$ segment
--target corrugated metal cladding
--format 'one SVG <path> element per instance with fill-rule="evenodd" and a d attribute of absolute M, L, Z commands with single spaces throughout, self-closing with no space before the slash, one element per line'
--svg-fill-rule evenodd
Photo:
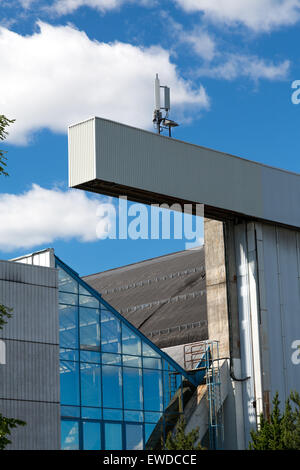
<path fill-rule="evenodd" d="M 70 126 L 68 130 L 69 140 L 69 145 L 68 149 L 69 153 L 69 186 L 75 186 L 85 181 L 89 181 L 95 179 L 95 119 L 92 118 L 83 122 L 78 125 Z M 71 154 L 73 158 L 70 158 Z"/>
<path fill-rule="evenodd" d="M 278 391 L 282 406 L 292 390 L 300 391 L 300 349 L 297 355 L 297 349 L 300 345 L 300 236 L 299 232 L 268 224 L 252 223 L 236 225 L 235 232 L 237 275 L 237 283 L 242 369 L 242 378 L 248 378 L 243 384 L 244 423 L 245 429 L 245 442 L 249 441 L 249 433 L 251 428 L 255 427 L 259 413 L 264 410 L 269 412 L 274 395 Z"/>
<path fill-rule="evenodd" d="M 0 261 L 0 303 L 12 308 L 12 316 L 0 332 L 0 338 L 5 344 L 5 363 L 0 365 L 0 411 L 3 415 L 25 420 L 27 424 L 25 428 L 19 427 L 14 431 L 12 449 L 58 449 L 60 445 L 59 380 L 59 361 L 58 288 L 57 269 L 49 268 L 9 261 Z"/>
<path fill-rule="evenodd" d="M 6 416 L 17 417 L 26 422 L 26 426 L 13 429 L 10 438 L 13 444 L 8 446 L 6 450 L 57 450 L 60 439 L 60 426 L 58 426 L 60 411 L 58 404 L 17 401 L 11 400 L 0 400 L 0 411 L 5 410 Z"/>
<path fill-rule="evenodd" d="M 72 188 L 83 184 L 85 189 L 119 195 L 138 189 L 142 200 L 142 192 L 155 193 L 159 203 L 163 195 L 180 200 L 201 203 L 220 210 L 232 211 L 250 216 L 293 226 L 300 227 L 300 212 L 297 207 L 300 196 L 300 175 L 267 166 L 213 150 L 201 147 L 103 119 L 96 118 L 69 127 L 69 184 Z M 93 125 L 95 125 L 95 137 L 93 133 Z"/>

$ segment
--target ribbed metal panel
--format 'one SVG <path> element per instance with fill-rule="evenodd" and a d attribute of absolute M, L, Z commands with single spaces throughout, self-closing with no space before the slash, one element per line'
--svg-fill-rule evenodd
<path fill-rule="evenodd" d="M 6 416 L 20 419 L 26 422 L 26 426 L 13 429 L 10 439 L 13 443 L 7 447 L 7 450 L 56 450 L 60 448 L 60 410 L 58 404 L 46 403 L 37 403 L 21 401 L 5 400 L 0 400 L 0 412 L 5 411 Z"/>
<path fill-rule="evenodd" d="M 263 328 L 262 333 L 265 361 L 265 374 L 268 380 L 265 384 L 266 388 L 270 390 L 272 396 L 278 391 L 282 403 L 286 399 L 292 389 L 300 391 L 300 364 L 293 364 L 292 357 L 293 352 L 292 343 L 300 338 L 300 293 L 299 234 L 295 231 L 262 224 L 262 249 L 258 261 L 261 271 L 260 283 L 264 282 L 263 287 L 260 291 L 261 307 L 261 316 L 263 320 Z"/>
<path fill-rule="evenodd" d="M 0 332 L 0 336 L 5 344 L 5 363 L 0 365 L 0 412 L 4 415 L 25 420 L 27 425 L 14 431 L 12 435 L 12 449 L 58 449 L 60 440 L 59 431 L 59 344 L 58 307 L 58 282 L 56 269 L 9 261 L 0 261 L 0 303 L 12 308 L 12 316 Z M 40 259 L 41 263 L 46 260 Z"/>
<path fill-rule="evenodd" d="M 59 351 L 58 346 L 46 344 L 23 341 L 17 341 L 5 340 L 6 348 L 6 365 L 0 367 L 0 398 L 5 399 L 24 400 L 54 402 L 59 402 L 59 379 L 58 375 L 59 365 Z"/>
<path fill-rule="evenodd" d="M 58 335 L 58 312 L 57 305 L 58 301 L 57 280 L 57 270 L 11 262 L 0 261 L 0 302 L 8 307 L 13 308 L 12 317 L 0 332 L 0 337 L 4 338 L 43 342 L 47 343 L 58 344 L 59 340 Z"/>
<path fill-rule="evenodd" d="M 220 152 L 197 146 L 103 119 L 96 118 L 71 127 L 69 131 L 69 183 L 72 188 L 80 184 L 85 189 L 114 195 L 127 194 L 134 190 L 136 199 L 148 200 L 151 193 L 157 202 L 161 202 L 163 196 L 182 201 L 190 201 L 204 204 L 217 210 L 232 211 L 265 220 L 278 222 L 300 228 L 300 212 L 298 208 L 300 197 L 300 175 L 270 167 Z M 93 136 L 93 126 L 95 122 L 95 136 Z M 96 166 L 96 174 L 93 173 Z"/>
<path fill-rule="evenodd" d="M 72 158 L 69 158 L 69 186 L 75 186 L 85 181 L 89 181 L 95 179 L 95 119 L 93 118 L 74 126 L 70 126 L 68 131 L 69 139 L 69 155 L 72 155 Z"/>

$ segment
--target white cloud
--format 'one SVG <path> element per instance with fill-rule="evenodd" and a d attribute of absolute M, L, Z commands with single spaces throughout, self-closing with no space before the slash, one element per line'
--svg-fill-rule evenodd
<path fill-rule="evenodd" d="M 39 31 L 32 35 L 23 36 L 0 26 L 0 49 L 1 63 L 0 86 L 2 91 L 0 97 L 0 106 L 1 112 L 11 118 L 16 118 L 16 122 L 11 128 L 8 141 L 26 145 L 32 132 L 46 127 L 55 132 L 66 132 L 68 125 L 94 115 L 104 117 L 140 127 L 151 128 L 152 124 L 153 98 L 153 85 L 155 74 L 158 72 L 163 83 L 171 87 L 171 95 L 172 105 L 187 110 L 208 108 L 210 102 L 202 85 L 195 90 L 189 81 L 181 79 L 174 64 L 170 62 L 170 53 L 160 47 L 142 48 L 118 42 L 108 44 L 89 39 L 86 34 L 70 26 L 54 26 L 39 22 Z"/>
<path fill-rule="evenodd" d="M 227 54 L 225 56 L 226 60 L 222 63 L 215 65 L 211 64 L 208 66 L 198 68 L 197 73 L 198 76 L 204 76 L 218 79 L 233 80 L 240 77 L 245 77 L 256 81 L 260 79 L 265 79 L 273 81 L 286 79 L 290 68 L 290 62 L 286 60 L 277 64 L 273 62 L 262 59 L 256 56 L 250 56 L 235 54 Z"/>
<path fill-rule="evenodd" d="M 0 194 L 0 218 L 1 222 L 0 239 L 0 249 L 7 251 L 22 248 L 28 248 L 50 243 L 57 239 L 69 239 L 74 238 L 84 242 L 94 241 L 104 235 L 107 229 L 103 219 L 99 218 L 99 210 L 106 204 L 87 197 L 85 193 L 77 190 L 63 191 L 59 189 L 46 189 L 34 184 L 29 191 L 19 195 L 11 194 Z M 100 226 L 103 230 L 103 234 L 100 234 Z"/>
<path fill-rule="evenodd" d="M 187 12 L 193 12 L 198 11 L 204 13 L 205 17 L 211 20 L 228 24 L 242 24 L 256 31 L 268 31 L 281 26 L 292 25 L 297 23 L 300 18 L 300 0 L 175 0 L 175 2 Z"/>
<path fill-rule="evenodd" d="M 147 6 L 154 2 L 153 1 L 147 0 L 57 0 L 50 6 L 50 10 L 62 15 L 74 12 L 74 11 L 83 6 L 87 6 L 95 9 L 101 12 L 105 12 L 111 10 L 116 9 L 120 7 L 126 3 L 137 3 L 141 6 Z"/>

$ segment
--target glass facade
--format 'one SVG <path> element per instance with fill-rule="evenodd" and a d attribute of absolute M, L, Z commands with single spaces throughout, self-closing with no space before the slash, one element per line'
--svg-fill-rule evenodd
<path fill-rule="evenodd" d="M 169 423 L 175 423 L 183 410 L 183 383 L 189 378 L 184 371 L 124 319 L 70 269 L 57 258 L 56 263 L 59 273 L 60 368 L 61 404 L 61 449 L 111 450 L 156 448 L 160 445 L 161 439 L 169 429 Z"/>

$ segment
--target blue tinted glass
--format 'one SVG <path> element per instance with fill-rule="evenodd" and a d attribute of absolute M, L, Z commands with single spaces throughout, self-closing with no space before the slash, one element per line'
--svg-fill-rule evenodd
<path fill-rule="evenodd" d="M 136 410 L 143 409 L 143 398 L 142 375 L 142 369 L 127 367 L 123 367 L 123 379 L 124 401 L 124 407 L 127 409 L 131 409 Z"/>
<path fill-rule="evenodd" d="M 160 371 L 153 370 L 149 369 L 143 369 L 144 389 L 144 409 L 147 410 L 157 411 L 161 411 L 163 407 L 162 379 Z"/>
<path fill-rule="evenodd" d="M 78 295 L 69 293 L 59 292 L 59 303 L 62 304 L 73 305 L 77 305 L 78 303 Z"/>
<path fill-rule="evenodd" d="M 117 365 L 121 365 L 121 355 L 117 354 L 109 353 L 103 353 L 102 356 L 102 363 L 104 364 L 108 364 L 113 365 L 111 364 Z"/>
<path fill-rule="evenodd" d="M 143 417 L 143 412 L 141 411 L 129 411 L 125 410 L 124 413 L 124 420 L 126 421 L 143 422 L 144 418 Z"/>
<path fill-rule="evenodd" d="M 78 309 L 79 308 L 65 305 L 59 305 L 59 330 L 60 346 L 63 348 L 78 348 Z"/>
<path fill-rule="evenodd" d="M 60 349 L 60 360 L 65 361 L 78 361 L 79 359 L 77 350 L 67 349 L 62 349 L 64 348 Z"/>
<path fill-rule="evenodd" d="M 79 305 L 84 307 L 99 308 L 99 302 L 95 297 L 83 295 L 80 294 L 79 297 Z"/>
<path fill-rule="evenodd" d="M 72 362 L 61 361 L 60 366 L 60 384 L 61 400 L 61 404 L 70 405 L 79 405 L 79 372 L 78 363 Z"/>
<path fill-rule="evenodd" d="M 138 424 L 126 424 L 126 450 L 142 450 L 143 448 L 143 429 L 142 425 Z"/>
<path fill-rule="evenodd" d="M 147 442 L 156 426 L 155 424 L 145 424 L 145 442 L 147 446 Z"/>
<path fill-rule="evenodd" d="M 123 446 L 122 445 L 122 425 L 117 423 L 106 423 L 104 424 L 105 432 L 105 449 L 108 450 L 122 450 Z"/>
<path fill-rule="evenodd" d="M 83 422 L 83 446 L 84 450 L 101 450 L 101 436 L 100 423 L 88 422 Z"/>
<path fill-rule="evenodd" d="M 87 295 L 91 296 L 92 294 L 80 284 L 79 285 L 79 294 Z"/>
<path fill-rule="evenodd" d="M 99 364 L 85 363 L 80 363 L 81 381 L 81 401 L 82 405 L 87 406 L 101 406 L 101 372 Z"/>
<path fill-rule="evenodd" d="M 80 353 L 80 360 L 83 362 L 100 363 L 100 353 L 98 352 L 83 350 L 81 350 Z"/>
<path fill-rule="evenodd" d="M 146 343 L 144 341 L 142 344 L 142 353 L 144 356 L 155 357 L 160 358 L 160 355 L 151 347 Z"/>
<path fill-rule="evenodd" d="M 103 406 L 107 408 L 122 408 L 122 378 L 121 367 L 115 366 L 111 366 L 103 365 L 102 368 L 103 392 Z"/>
<path fill-rule="evenodd" d="M 93 419 L 98 420 L 102 419 L 102 409 L 100 408 L 82 407 L 81 410 L 81 417 L 84 419 Z"/>
<path fill-rule="evenodd" d="M 76 281 L 68 274 L 62 269 L 58 267 L 59 290 L 71 293 L 77 293 L 78 291 L 78 282 Z"/>
<path fill-rule="evenodd" d="M 162 368 L 161 363 L 161 359 L 155 358 L 144 357 L 143 360 L 143 365 L 145 368 L 160 369 Z"/>
<path fill-rule="evenodd" d="M 80 407 L 68 406 L 61 406 L 61 416 L 68 417 L 79 418 L 80 416 Z"/>
<path fill-rule="evenodd" d="M 99 310 L 95 309 L 79 307 L 79 311 L 80 333 L 80 343 L 82 350 L 91 346 L 96 347 L 99 349 L 100 345 L 100 314 Z"/>
<path fill-rule="evenodd" d="M 141 341 L 140 339 L 132 330 L 128 328 L 123 324 L 122 327 L 122 350 L 123 354 L 140 355 L 141 355 Z"/>
<path fill-rule="evenodd" d="M 103 352 L 107 352 L 120 353 L 121 351 L 121 332 L 120 321 L 113 316 L 110 311 L 105 310 L 101 310 L 101 347 Z"/>
<path fill-rule="evenodd" d="M 103 419 L 105 420 L 118 421 L 122 421 L 123 419 L 123 412 L 122 410 L 106 409 L 104 407 L 103 412 Z"/>
<path fill-rule="evenodd" d="M 145 422 L 152 423 L 157 423 L 160 419 L 162 417 L 162 413 L 152 412 L 145 412 L 144 414 L 145 418 Z"/>
<path fill-rule="evenodd" d="M 61 423 L 61 448 L 64 450 L 78 450 L 79 448 L 79 423 L 76 421 L 62 420 Z"/>
<path fill-rule="evenodd" d="M 141 357 L 135 356 L 131 356 L 123 355 L 123 365 L 126 366 L 124 365 L 131 367 L 142 367 L 142 362 Z"/>
<path fill-rule="evenodd" d="M 169 404 L 172 400 L 175 395 L 179 401 L 178 402 L 181 406 L 181 375 L 175 372 L 171 371 L 163 371 L 164 391 L 164 407 L 166 410 Z"/>

